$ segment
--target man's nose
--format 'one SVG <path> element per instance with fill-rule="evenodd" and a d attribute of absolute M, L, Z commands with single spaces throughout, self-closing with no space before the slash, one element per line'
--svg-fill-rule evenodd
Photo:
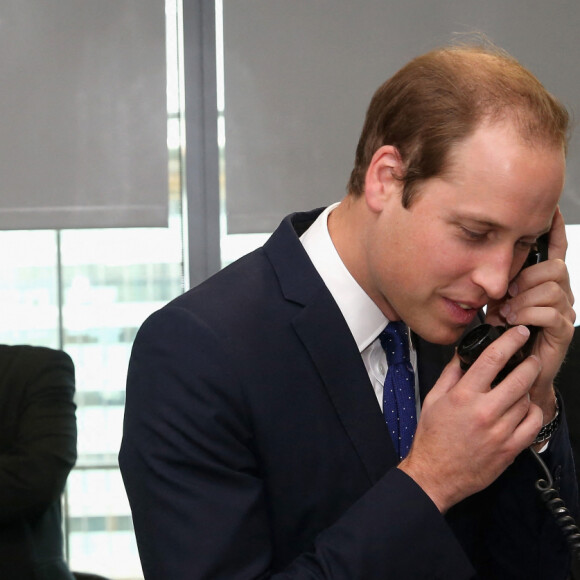
<path fill-rule="evenodd" d="M 513 247 L 507 248 L 500 248 L 483 256 L 481 260 L 475 268 L 473 272 L 472 279 L 474 283 L 483 289 L 488 298 L 498 300 L 502 298 L 506 295 L 511 276 L 514 258 L 513 251 Z"/>

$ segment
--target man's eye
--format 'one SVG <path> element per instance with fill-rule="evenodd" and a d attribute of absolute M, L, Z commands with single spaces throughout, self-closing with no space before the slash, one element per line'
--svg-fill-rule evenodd
<path fill-rule="evenodd" d="M 461 229 L 463 233 L 464 236 L 468 239 L 472 241 L 481 241 L 485 240 L 487 236 L 487 232 L 482 232 L 476 231 L 463 227 Z"/>

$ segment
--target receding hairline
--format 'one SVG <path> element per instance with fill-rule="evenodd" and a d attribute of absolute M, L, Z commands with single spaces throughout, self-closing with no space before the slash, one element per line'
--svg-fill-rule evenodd
<path fill-rule="evenodd" d="M 549 152 L 561 153 L 564 164 L 566 151 L 562 143 L 558 141 L 544 140 L 539 141 L 529 139 L 526 134 L 521 131 L 518 122 L 510 112 L 506 112 L 506 114 L 498 118 L 485 117 L 474 127 L 472 131 L 463 138 L 456 142 L 449 148 L 443 174 L 451 170 L 457 162 L 456 158 L 460 150 L 482 129 L 491 128 L 505 129 L 509 137 L 510 132 L 517 142 L 524 148 L 531 150 L 541 150 Z"/>
<path fill-rule="evenodd" d="M 453 64 L 457 71 L 454 76 L 467 85 L 473 85 L 473 92 L 479 95 L 478 103 L 479 119 L 470 135 L 485 122 L 498 123 L 513 122 L 520 136 L 529 144 L 537 144 L 540 140 L 542 145 L 562 146 L 567 153 L 570 128 L 568 118 L 565 123 L 567 129 L 562 132 L 548 130 L 547 125 L 535 120 L 537 103 L 532 104 L 528 100 L 529 95 L 515 92 L 513 79 L 519 78 L 523 87 L 525 81 L 528 87 L 534 85 L 537 90 L 536 96 L 543 95 L 546 100 L 546 111 L 549 98 L 555 104 L 559 100 L 548 91 L 536 76 L 507 51 L 484 38 L 474 41 L 457 43 L 434 49 L 411 60 L 409 64 L 415 61 L 428 63 L 434 60 L 447 61 Z M 505 86 L 501 83 L 505 77 Z M 480 81 L 482 86 L 475 86 Z"/>
<path fill-rule="evenodd" d="M 480 39 L 436 48 L 411 60 L 377 89 L 369 105 L 355 154 L 355 162 L 347 187 L 348 193 L 357 196 L 364 192 L 364 181 L 372 156 L 381 145 L 397 146 L 404 163 L 404 173 L 401 178 L 405 185 L 403 200 L 405 207 L 411 200 L 415 187 L 423 180 L 441 173 L 445 168 L 449 149 L 472 134 L 485 119 L 497 122 L 508 119 L 512 120 L 521 139 L 535 147 L 549 145 L 563 148 L 566 154 L 570 131 L 569 113 L 559 100 L 548 91 L 534 74 L 503 49 Z"/>

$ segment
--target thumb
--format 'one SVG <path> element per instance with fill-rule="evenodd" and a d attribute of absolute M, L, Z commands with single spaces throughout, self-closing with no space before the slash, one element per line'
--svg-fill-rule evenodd
<path fill-rule="evenodd" d="M 567 247 L 568 246 L 566 236 L 565 225 L 564 220 L 559 208 L 557 208 L 552 222 L 549 240 L 549 259 L 565 259 Z"/>
<path fill-rule="evenodd" d="M 429 393 L 431 400 L 436 400 L 449 392 L 459 381 L 464 374 L 460 367 L 457 353 L 456 352 L 451 361 L 446 365 L 439 378 Z"/>

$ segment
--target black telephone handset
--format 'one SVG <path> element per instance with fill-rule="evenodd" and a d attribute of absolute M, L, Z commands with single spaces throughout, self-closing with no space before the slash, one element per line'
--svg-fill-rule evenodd
<path fill-rule="evenodd" d="M 547 508 L 552 514 L 561 530 L 568 544 L 572 556 L 577 566 L 580 561 L 580 531 L 569 511 L 555 488 L 552 476 L 544 461 L 531 446 L 529 450 L 541 467 L 545 478 L 537 481 L 535 486 Z M 493 326 L 489 324 L 481 324 L 468 332 L 459 343 L 457 351 L 460 359 L 460 365 L 463 371 L 467 371 L 487 346 L 501 335 L 510 326 Z M 493 387 L 503 380 L 517 365 L 530 355 L 539 329 L 530 325 L 530 335 L 524 346 L 510 358 L 508 362 L 495 378 L 491 385 Z M 532 249 L 521 269 L 548 259 L 548 250 L 549 234 L 544 234 L 537 241 L 536 247 Z"/>
<path fill-rule="evenodd" d="M 489 324 L 481 324 L 468 332 L 459 343 L 457 351 L 460 359 L 460 365 L 463 371 L 467 370 L 491 342 L 497 339 L 510 326 L 493 326 Z M 500 382 L 521 362 L 531 353 L 535 338 L 539 329 L 535 327 L 530 327 L 530 336 L 525 345 L 517 352 L 511 358 L 492 383 L 492 387 Z M 548 234 L 544 234 L 538 239 L 534 248 L 530 251 L 522 269 L 548 259 Z"/>

